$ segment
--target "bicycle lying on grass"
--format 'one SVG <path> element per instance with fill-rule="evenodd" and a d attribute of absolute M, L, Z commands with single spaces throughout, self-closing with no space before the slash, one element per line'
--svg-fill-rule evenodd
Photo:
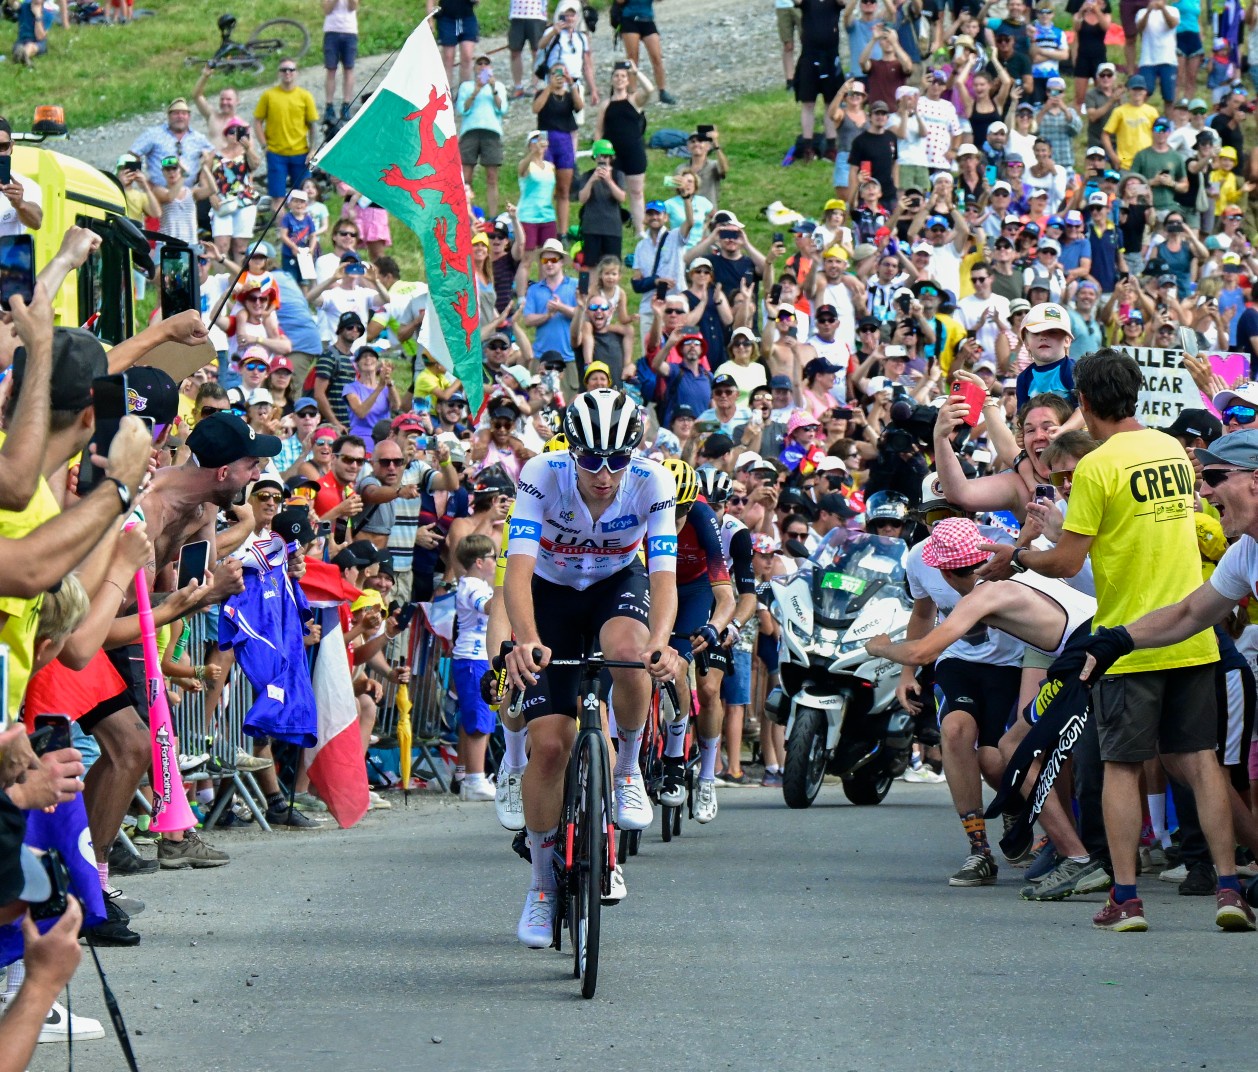
<path fill-rule="evenodd" d="M 190 67 L 201 67 L 251 73 L 262 73 L 266 61 L 273 58 L 289 58 L 299 61 L 309 49 L 309 33 L 301 23 L 288 19 L 273 19 L 260 24 L 243 45 L 231 39 L 238 20 L 233 15 L 224 14 L 216 21 L 221 37 L 220 46 L 212 57 L 186 57 L 185 64 Z"/>

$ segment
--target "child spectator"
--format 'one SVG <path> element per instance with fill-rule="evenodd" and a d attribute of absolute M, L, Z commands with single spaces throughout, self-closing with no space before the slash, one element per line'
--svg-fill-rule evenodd
<path fill-rule="evenodd" d="M 1239 78 L 1239 71 L 1232 59 L 1231 48 L 1227 40 L 1223 38 L 1215 38 L 1210 60 L 1207 67 L 1206 87 L 1210 90 L 1213 103 L 1218 104 L 1231 90 L 1232 85 Z"/>
<path fill-rule="evenodd" d="M 452 680 L 458 695 L 459 717 L 459 741 L 455 780 L 461 780 L 460 798 L 465 801 L 486 801 L 495 799 L 495 789 L 485 775 L 485 756 L 488 735 L 495 729 L 495 717 L 482 696 L 479 682 L 489 668 L 485 637 L 488 618 L 488 606 L 493 596 L 492 581 L 496 564 L 497 549 L 493 540 L 483 534 L 470 534 L 457 543 L 455 554 L 463 570 L 456 589 L 457 630 L 452 652 Z"/>
<path fill-rule="evenodd" d="M 304 282 L 299 256 L 302 251 L 310 255 L 308 278 L 313 279 L 313 259 L 317 246 L 315 222 L 309 213 L 308 196 L 303 189 L 295 188 L 288 195 L 289 210 L 281 218 L 279 229 L 282 248 L 282 267 L 300 284 Z"/>
<path fill-rule="evenodd" d="M 1022 406 L 1032 397 L 1044 394 L 1059 394 L 1074 403 L 1073 361 L 1067 356 L 1073 337 L 1069 317 L 1061 306 L 1049 301 L 1031 308 L 1022 324 L 1022 335 L 1030 353 L 1031 363 L 1018 374 L 1016 387 L 1018 407 Z"/>
<path fill-rule="evenodd" d="M 1235 171 L 1238 160 L 1237 150 L 1231 146 L 1223 146 L 1217 153 L 1217 167 L 1210 172 L 1210 183 L 1218 187 L 1215 209 L 1220 215 L 1228 208 L 1233 205 L 1243 208 L 1242 201 L 1243 195 L 1253 189 L 1253 184 L 1248 182 L 1241 184 Z"/>

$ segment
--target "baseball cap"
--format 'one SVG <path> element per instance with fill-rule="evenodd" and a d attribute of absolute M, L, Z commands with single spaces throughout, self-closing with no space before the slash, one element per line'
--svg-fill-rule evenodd
<path fill-rule="evenodd" d="M 270 391 L 263 387 L 257 387 L 248 393 L 244 400 L 247 408 L 257 405 L 273 405 L 273 399 Z"/>
<path fill-rule="evenodd" d="M 956 155 L 957 159 L 969 155 L 981 155 L 977 147 L 971 143 L 963 143 L 958 149 Z"/>
<path fill-rule="evenodd" d="M 1052 252 L 1060 254 L 1061 250 L 1061 246 L 1057 241 L 1050 238 L 1047 238 L 1040 241 L 1038 248 L 1041 250 L 1051 250 Z"/>
<path fill-rule="evenodd" d="M 176 383 L 169 374 L 158 368 L 143 366 L 133 366 L 126 371 L 128 411 L 142 417 L 151 418 L 156 426 L 173 424 L 178 414 L 179 392 Z"/>
<path fill-rule="evenodd" d="M 870 107 L 871 114 L 878 113 L 887 113 L 891 110 L 886 102 L 881 100 L 877 100 L 872 103 Z"/>
<path fill-rule="evenodd" d="M 830 198 L 823 204 L 823 212 L 828 212 L 834 210 L 842 211 L 846 210 L 846 203 L 843 199 L 837 198 Z"/>
<path fill-rule="evenodd" d="M 1082 214 L 1076 210 L 1070 210 L 1063 216 L 1065 225 L 1070 226 L 1081 226 L 1084 222 Z"/>
<path fill-rule="evenodd" d="M 660 200 L 653 200 L 647 202 L 645 206 L 645 212 L 664 212 L 665 210 L 664 202 Z"/>
<path fill-rule="evenodd" d="M 1220 147 L 1218 154 L 1220 158 L 1225 158 L 1235 162 L 1238 160 L 1238 153 L 1234 146 L 1228 146 Z"/>
<path fill-rule="evenodd" d="M 1169 132 L 1171 129 L 1171 124 L 1169 120 L 1164 117 L 1160 117 L 1153 122 L 1152 127 L 1153 132 Z"/>
<path fill-rule="evenodd" d="M 672 414 L 672 419 L 675 420 L 679 418 L 688 418 L 693 419 L 698 416 L 694 408 L 688 404 L 683 403 L 674 407 Z"/>
<path fill-rule="evenodd" d="M 1046 88 L 1050 90 L 1056 89 L 1063 90 L 1066 88 L 1065 80 L 1059 76 L 1055 76 L 1047 79 Z"/>
<path fill-rule="evenodd" d="M 925 225 L 928 230 L 936 227 L 947 228 L 951 226 L 950 221 L 942 215 L 935 214 L 927 218 Z"/>
<path fill-rule="evenodd" d="M 282 509 L 277 513 L 270 524 L 272 531 L 287 543 L 305 544 L 314 540 L 316 535 L 309 522 L 309 510 L 305 505 Z"/>
<path fill-rule="evenodd" d="M 1251 470 L 1258 469 L 1258 429 L 1246 429 L 1224 435 L 1212 443 L 1209 450 L 1198 448 L 1195 453 L 1195 458 L 1204 465 L 1222 465 Z"/>
<path fill-rule="evenodd" d="M 409 432 L 422 430 L 424 426 L 418 415 L 412 412 L 406 412 L 393 418 L 389 425 L 391 431 Z"/>
<path fill-rule="evenodd" d="M 816 225 L 813 221 L 806 219 L 797 220 L 792 226 L 790 231 L 794 234 L 812 234 L 816 229 Z"/>
<path fill-rule="evenodd" d="M 817 461 L 816 472 L 827 472 L 838 471 L 847 472 L 847 468 L 842 459 L 835 455 L 826 455 Z"/>
<path fill-rule="evenodd" d="M 1207 410 L 1198 408 L 1186 408 L 1181 410 L 1173 424 L 1165 429 L 1165 433 L 1172 436 L 1199 437 L 1209 444 L 1223 436 L 1223 428 L 1220 419 Z"/>
<path fill-rule="evenodd" d="M 1008 133 L 1008 126 L 1002 122 L 998 121 L 989 125 L 987 131 L 989 135 L 994 132 Z"/>
<path fill-rule="evenodd" d="M 1093 145 L 1088 147 L 1085 155 L 1088 157 L 1097 156 L 1106 157 L 1107 155 L 1105 151 L 1101 146 Z"/>
<path fill-rule="evenodd" d="M 189 436 L 186 444 L 197 464 L 203 468 L 217 468 L 231 464 L 244 458 L 268 458 L 276 456 L 280 452 L 282 444 L 278 437 L 258 434 L 233 412 L 224 412 L 215 415 L 214 419 L 199 421 Z"/>
<path fill-rule="evenodd" d="M 834 364 L 822 355 L 808 361 L 803 370 L 804 377 L 812 377 L 820 374 L 841 372 L 841 366 Z M 712 386 L 716 386 L 715 379 Z"/>
<path fill-rule="evenodd" d="M 1127 88 L 1131 90 L 1143 90 L 1147 91 L 1148 87 L 1147 83 L 1143 76 L 1139 75 L 1135 75 L 1128 80 L 1127 84 Z"/>
<path fill-rule="evenodd" d="M 754 533 L 751 538 L 751 545 L 753 553 L 768 554 L 774 554 L 777 549 L 771 537 L 764 533 Z"/>
<path fill-rule="evenodd" d="M 844 520 L 850 520 L 858 517 L 860 513 L 845 496 L 836 492 L 830 492 L 820 496 L 817 502 L 818 510 L 835 514 Z M 838 458 L 833 459 L 840 462 L 839 467 L 846 468 Z"/>
<path fill-rule="evenodd" d="M 1124 319 L 1122 323 L 1129 323 L 1143 324 L 1144 320 L 1143 313 L 1137 309 L 1132 309 Z"/>
<path fill-rule="evenodd" d="M 925 565 L 938 569 L 955 570 L 985 562 L 989 555 L 980 549 L 979 544 L 985 541 L 975 521 L 968 518 L 952 517 L 942 519 L 935 524 L 923 547 L 922 560 Z"/>
<path fill-rule="evenodd" d="M 1175 100 L 1171 107 L 1177 109 L 1182 109 L 1187 110 L 1190 104 L 1189 99 L 1185 97 L 1178 98 L 1180 99 Z"/>
<path fill-rule="evenodd" d="M 771 390 L 793 390 L 793 384 L 789 377 L 783 374 L 778 374 L 771 377 L 769 383 Z"/>
<path fill-rule="evenodd" d="M 77 412 L 92 405 L 92 380 L 108 375 L 108 359 L 105 349 L 94 335 L 82 328 L 56 327 L 53 333 L 53 358 L 51 368 L 51 408 L 55 410 Z M 20 391 L 27 361 L 25 346 L 19 346 L 14 353 L 12 372 L 14 392 Z"/>
<path fill-rule="evenodd" d="M 905 97 L 913 95 L 913 96 L 920 95 L 920 91 L 916 86 L 904 85 L 897 88 L 895 92 L 895 99 L 897 102 Z"/>
<path fill-rule="evenodd" d="M 852 256 L 852 262 L 855 263 L 866 259 L 873 256 L 877 253 L 877 249 L 872 243 L 860 243 L 854 248 Z"/>
<path fill-rule="evenodd" d="M 1097 76 L 1106 73 L 1116 73 L 1116 68 L 1114 64 L 1107 62 L 1100 64 L 1097 68 Z"/>
<path fill-rule="evenodd" d="M 1029 302 L 1025 299 L 1021 298 L 1016 298 L 1009 301 L 1010 316 L 1014 315 L 1020 312 L 1024 313 L 1029 311 L 1031 307 Z"/>
<path fill-rule="evenodd" d="M 1018 164 L 1023 164 L 1024 162 L 1022 155 L 1017 152 L 1008 152 L 1005 157 L 1005 161 L 1006 165 L 1015 163 Z"/>
<path fill-rule="evenodd" d="M 1028 195 L 1028 200 L 1032 200 L 1043 197 L 1047 199 L 1048 195 L 1048 190 L 1041 188 L 1033 188 Z M 1051 223 L 1046 223 L 1046 226 L 1051 225 Z"/>
<path fill-rule="evenodd" d="M 993 184 L 991 188 L 991 192 L 993 195 L 998 192 L 1012 193 L 1012 188 L 1010 184 L 1002 180 L 1000 180 Z"/>
<path fill-rule="evenodd" d="M 1108 181 L 1119 182 L 1121 179 L 1121 173 L 1115 169 L 1106 169 L 1103 174 L 1103 180 Z"/>
<path fill-rule="evenodd" d="M 1258 382 L 1252 381 L 1245 381 L 1231 389 L 1220 392 L 1213 397 L 1212 402 L 1215 409 L 1221 413 L 1228 406 L 1238 400 L 1244 404 L 1258 408 Z"/>
<path fill-rule="evenodd" d="M 1050 330 L 1060 330 L 1065 332 L 1069 337 L 1073 338 L 1068 315 L 1064 309 L 1058 304 L 1049 302 L 1036 305 L 1028 312 L 1021 331 L 1036 334 Z"/>
<path fill-rule="evenodd" d="M 318 410 L 318 404 L 316 399 L 308 396 L 304 396 L 297 399 L 293 411 L 299 414 L 306 409 L 311 409 Z"/>
<path fill-rule="evenodd" d="M 737 380 L 731 375 L 727 373 L 723 373 L 715 376 L 711 382 L 711 388 L 714 390 L 726 388 L 738 388 Z"/>
<path fill-rule="evenodd" d="M 687 271 L 691 273 L 702 266 L 712 270 L 712 263 L 708 258 L 700 256 L 693 259 L 689 264 Z M 798 234 L 803 232 L 794 232 Z"/>
<path fill-rule="evenodd" d="M 274 251 L 270 244 L 264 241 L 259 241 L 252 246 L 248 253 L 247 260 L 251 260 L 258 257 L 263 257 L 269 260 L 274 257 Z"/>
<path fill-rule="evenodd" d="M 121 169 L 125 167 L 139 167 L 142 163 L 141 159 L 135 154 L 128 152 L 120 155 L 117 160 L 115 167 L 117 169 Z"/>
<path fill-rule="evenodd" d="M 527 367 L 521 364 L 512 364 L 504 367 L 502 371 L 516 379 L 517 382 L 522 390 L 526 390 L 533 384 L 533 378 Z"/>
<path fill-rule="evenodd" d="M 1089 206 L 1094 205 L 1108 206 L 1108 197 L 1102 192 L 1098 191 L 1088 195 L 1087 203 Z"/>
<path fill-rule="evenodd" d="M 738 456 L 735 465 L 735 470 L 747 469 L 751 470 L 765 468 L 766 464 L 761 455 L 753 451 L 745 451 Z"/>
<path fill-rule="evenodd" d="M 1205 113 L 1208 109 L 1206 102 L 1201 98 L 1193 98 L 1188 105 L 1190 112 L 1197 113 Z"/>
<path fill-rule="evenodd" d="M 718 432 L 709 436 L 699 453 L 706 458 L 719 458 L 733 450 L 735 445 L 731 437 L 723 433 Z"/>
<path fill-rule="evenodd" d="M 290 358 L 286 355 L 280 354 L 276 354 L 271 357 L 270 362 L 270 371 L 273 372 L 282 370 L 293 371 L 294 366 Z"/>

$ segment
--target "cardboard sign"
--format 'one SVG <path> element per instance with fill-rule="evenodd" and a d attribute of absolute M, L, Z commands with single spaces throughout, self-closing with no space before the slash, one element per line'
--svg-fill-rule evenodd
<path fill-rule="evenodd" d="M 1184 408 L 1206 409 L 1218 416 L 1210 398 L 1200 392 L 1187 369 L 1183 367 L 1183 350 L 1140 347 L 1119 347 L 1122 351 L 1135 359 L 1142 371 L 1143 384 L 1135 417 L 1142 423 L 1153 428 L 1167 428 Z M 1224 352 L 1211 352 L 1198 355 L 1209 360 L 1213 371 L 1230 385 L 1248 372 L 1248 355 Z"/>
<path fill-rule="evenodd" d="M 189 346 L 179 342 L 170 341 L 160 344 L 144 356 L 143 364 L 161 369 L 169 374 L 177 385 L 184 379 L 204 366 L 217 361 L 217 354 L 212 343 L 207 339 L 196 345 Z"/>

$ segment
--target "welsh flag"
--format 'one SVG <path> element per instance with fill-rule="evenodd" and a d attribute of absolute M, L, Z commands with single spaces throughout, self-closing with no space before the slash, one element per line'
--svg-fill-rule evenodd
<path fill-rule="evenodd" d="M 430 308 L 421 330 L 421 341 L 431 354 L 462 381 L 473 411 L 481 404 L 482 388 L 478 312 L 472 271 L 471 218 L 465 194 L 451 95 L 438 49 L 426 19 L 409 37 L 384 80 L 365 105 L 319 155 L 318 164 L 405 223 L 419 237 L 430 293 Z"/>

